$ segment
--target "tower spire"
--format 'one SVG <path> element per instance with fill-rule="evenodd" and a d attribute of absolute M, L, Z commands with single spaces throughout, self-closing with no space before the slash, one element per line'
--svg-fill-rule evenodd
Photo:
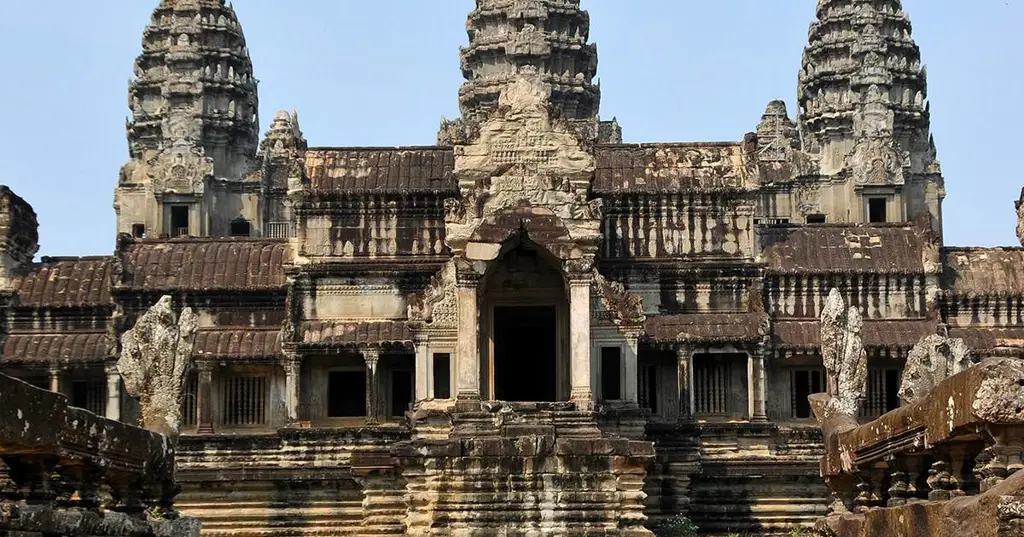
<path fill-rule="evenodd" d="M 191 146 L 214 160 L 215 176 L 228 179 L 240 179 L 256 153 L 258 142 L 258 107 L 257 84 L 242 29 L 233 8 L 221 0 L 161 0 L 144 32 L 142 53 L 135 62 L 135 79 L 130 83 L 129 104 L 133 117 L 128 126 L 128 138 L 131 157 L 135 159 L 147 158 L 145 154 L 175 146 Z"/>
<path fill-rule="evenodd" d="M 580 0 L 477 0 L 475 9 L 469 16 L 467 24 L 469 45 L 461 50 L 462 71 L 466 81 L 461 89 L 459 99 L 463 119 L 482 120 L 497 106 L 500 93 L 518 74 L 536 75 L 551 88 L 551 105 L 567 120 L 590 120 L 597 117 L 600 99 L 600 88 L 593 82 L 597 69 L 597 48 L 589 43 L 590 19 L 588 13 L 580 8 Z"/>

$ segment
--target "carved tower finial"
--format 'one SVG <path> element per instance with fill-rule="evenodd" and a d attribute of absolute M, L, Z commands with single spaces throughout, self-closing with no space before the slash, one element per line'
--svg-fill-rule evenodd
<path fill-rule="evenodd" d="M 138 320 L 134 327 L 122 335 L 122 351 L 117 367 L 124 380 L 126 389 L 131 396 L 139 399 L 142 413 L 142 426 L 147 429 L 173 438 L 177 437 L 181 421 L 180 413 L 181 393 L 187 369 L 191 359 L 194 338 L 198 329 L 198 318 L 190 308 L 185 308 L 179 318 L 173 313 L 171 296 L 164 296 Z"/>
<path fill-rule="evenodd" d="M 1020 198 L 1015 202 L 1015 206 L 1017 215 L 1017 225 L 1016 230 L 1017 236 L 1022 246 L 1024 246 L 1024 188 L 1022 188 Z"/>

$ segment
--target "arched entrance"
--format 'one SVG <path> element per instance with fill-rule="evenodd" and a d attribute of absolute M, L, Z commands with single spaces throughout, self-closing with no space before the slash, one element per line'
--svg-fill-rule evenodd
<path fill-rule="evenodd" d="M 568 399 L 568 302 L 559 261 L 542 248 L 525 237 L 517 237 L 508 242 L 484 276 L 481 301 L 484 356 L 483 370 L 485 399 L 507 401 L 558 401 Z"/>

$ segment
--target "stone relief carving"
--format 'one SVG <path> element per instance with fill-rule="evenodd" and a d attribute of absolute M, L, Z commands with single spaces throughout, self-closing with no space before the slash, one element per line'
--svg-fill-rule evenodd
<path fill-rule="evenodd" d="M 849 416 L 856 416 L 858 409 L 858 401 L 865 396 L 867 375 L 867 358 L 862 344 L 861 333 L 863 322 L 860 311 L 853 307 L 847 308 L 840 292 L 834 287 L 829 294 L 822 312 L 821 323 L 821 352 L 824 365 L 827 371 L 827 390 L 832 399 L 827 404 L 833 412 Z"/>
<path fill-rule="evenodd" d="M 795 186 L 794 193 L 794 202 L 798 211 L 803 215 L 818 214 L 822 213 L 821 206 L 821 186 L 817 183 L 803 183 Z"/>
<path fill-rule="evenodd" d="M 527 207 L 553 214 L 564 221 L 573 241 L 599 238 L 600 201 L 588 199 L 589 182 L 596 165 L 592 154 L 583 149 L 577 136 L 565 122 L 551 119 L 548 103 L 551 88 L 535 76 L 522 75 L 508 85 L 501 95 L 499 106 L 490 119 L 479 125 L 479 130 L 472 144 L 455 146 L 455 173 L 464 197 L 446 203 L 447 241 L 454 251 L 461 251 L 473 232 L 485 218 L 503 211 Z"/>
<path fill-rule="evenodd" d="M 939 383 L 952 376 L 966 370 L 974 364 L 972 352 L 962 339 L 950 338 L 940 335 L 929 335 L 922 338 L 909 353 L 898 393 L 901 401 L 905 404 L 911 403 L 931 392 Z"/>
<path fill-rule="evenodd" d="M 623 284 L 607 279 L 596 270 L 593 270 L 593 284 L 597 290 L 603 306 L 610 314 L 613 322 L 621 328 L 631 328 L 635 329 L 643 326 L 646 320 L 642 299 L 639 295 L 629 292 Z"/>
<path fill-rule="evenodd" d="M 179 318 L 173 313 L 171 296 L 163 296 L 157 303 L 138 319 L 134 327 L 122 335 L 122 351 L 116 367 L 124 380 L 127 392 L 139 400 L 142 414 L 142 426 L 147 429 L 173 438 L 177 437 L 181 421 L 180 410 L 182 389 L 187 369 L 191 359 L 194 338 L 198 329 L 198 318 L 190 308 L 185 308 Z"/>
<path fill-rule="evenodd" d="M 456 291 L 457 281 L 456 273 L 457 269 L 454 261 L 446 264 L 439 272 L 432 276 L 427 288 L 421 293 L 417 293 L 411 298 L 408 308 L 408 316 L 410 322 L 433 328 L 455 328 L 458 324 L 458 315 Z"/>
<path fill-rule="evenodd" d="M 860 185 L 901 185 L 905 184 L 904 169 L 904 164 L 907 158 L 894 140 L 881 138 L 863 138 L 857 142 L 848 163 L 852 171 L 855 184 Z"/>

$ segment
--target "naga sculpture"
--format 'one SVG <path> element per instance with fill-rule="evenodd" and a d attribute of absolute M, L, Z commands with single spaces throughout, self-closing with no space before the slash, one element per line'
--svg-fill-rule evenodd
<path fill-rule="evenodd" d="M 198 318 L 190 308 L 185 308 L 179 318 L 173 313 L 171 296 L 163 296 L 157 303 L 138 319 L 133 328 L 123 334 L 121 355 L 117 365 L 129 394 L 140 401 L 142 417 L 142 426 L 146 429 L 174 438 L 178 436 L 181 419 L 180 412 L 181 393 L 192 352 L 193 343 L 198 327 Z"/>
<path fill-rule="evenodd" d="M 1015 206 L 1017 215 L 1017 223 L 1016 230 L 1017 236 L 1023 247 L 1024 245 L 1024 188 L 1022 188 L 1020 199 L 1015 202 Z"/>
<path fill-rule="evenodd" d="M 864 397 L 866 389 L 867 371 L 867 360 L 861 339 L 862 319 L 860 312 L 854 306 L 848 309 L 839 291 L 833 288 L 828 297 L 822 312 L 821 323 L 821 348 L 823 363 L 827 371 L 827 392 L 831 397 L 828 406 L 832 411 L 848 416 L 856 416 L 858 409 L 858 401 Z"/>
<path fill-rule="evenodd" d="M 950 377 L 966 370 L 973 365 L 973 357 L 971 351 L 962 339 L 953 339 L 940 335 L 930 335 L 922 338 L 909 353 L 898 394 L 903 404 L 909 404 L 928 394 L 940 383 Z"/>

